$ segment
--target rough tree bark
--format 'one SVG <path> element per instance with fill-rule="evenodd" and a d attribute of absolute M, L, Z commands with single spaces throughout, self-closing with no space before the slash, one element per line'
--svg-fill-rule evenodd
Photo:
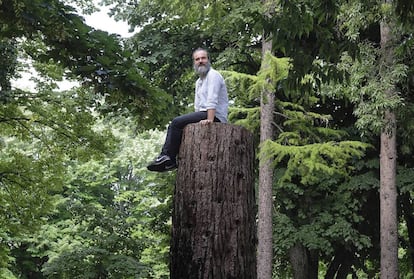
<path fill-rule="evenodd" d="M 216 123 L 202 125 L 197 123 L 189 125 L 185 128 L 179 155 L 179 166 L 177 174 L 174 199 L 172 237 L 171 246 L 171 255 L 170 278 L 175 279 L 232 279 L 256 279 L 256 245 L 254 179 L 253 169 L 254 155 L 253 136 L 245 129 L 235 125 Z"/>
<path fill-rule="evenodd" d="M 385 125 L 381 133 L 380 168 L 380 223 L 381 267 L 380 279 L 398 279 L 398 226 L 397 203 L 396 168 L 397 153 L 396 142 L 396 129 L 397 125 L 395 112 L 387 110 L 384 115 L 384 119 Z M 393 37 L 389 18 L 382 20 L 380 25 L 381 33 L 381 38 L 382 60 L 384 68 L 391 68 L 394 62 L 393 47 L 392 48 Z M 391 98 L 396 94 L 395 89 L 391 88 L 384 93 Z M 386 4 L 392 5 L 392 0 L 384 0 Z"/>
<path fill-rule="evenodd" d="M 290 248 L 288 253 L 290 262 L 292 267 L 293 275 L 293 279 L 318 279 L 318 253 L 310 251 L 300 243 L 296 243 L 295 245 Z"/>

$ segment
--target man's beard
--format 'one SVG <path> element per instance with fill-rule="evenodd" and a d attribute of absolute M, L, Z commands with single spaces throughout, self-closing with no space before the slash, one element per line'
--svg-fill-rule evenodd
<path fill-rule="evenodd" d="M 194 69 L 196 73 L 200 76 L 205 76 L 208 72 L 210 70 L 211 66 L 210 62 L 207 62 L 203 65 L 194 65 Z"/>

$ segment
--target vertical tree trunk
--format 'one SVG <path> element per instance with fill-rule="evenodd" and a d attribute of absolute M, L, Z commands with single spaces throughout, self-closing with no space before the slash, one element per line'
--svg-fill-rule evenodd
<path fill-rule="evenodd" d="M 398 232 L 397 228 L 398 224 L 397 207 L 396 169 L 396 161 L 397 157 L 396 144 L 396 117 L 394 111 L 386 111 L 384 115 L 385 125 L 381 133 L 380 170 L 380 234 L 381 256 L 381 279 L 398 279 Z M 392 67 L 394 58 L 392 44 L 392 35 L 390 25 L 386 20 L 391 20 L 386 18 L 381 24 L 381 45 L 384 65 L 381 67 Z M 389 89 L 386 93 L 390 98 L 396 93 L 394 89 Z M 385 3 L 392 5 L 392 0 L 385 0 Z"/>
<path fill-rule="evenodd" d="M 257 275 L 258 279 L 272 279 L 273 245 L 272 239 L 273 237 L 272 221 L 273 197 L 272 193 L 273 181 L 273 170 L 271 160 L 260 161 L 259 172 L 258 219 L 258 235 L 257 266 Z M 275 102 L 274 92 L 269 92 L 265 90 L 261 93 L 260 116 L 260 144 L 267 140 L 271 140 L 273 136 L 273 122 L 274 100 Z M 266 38 L 263 39 L 262 56 L 264 57 L 266 52 L 272 50 L 272 42 Z M 262 66 L 266 67 L 266 61 L 262 60 Z"/>
<path fill-rule="evenodd" d="M 293 279 L 318 279 L 318 265 L 319 261 L 317 252 L 312 252 L 310 251 L 300 243 L 297 243 L 289 249 L 289 259 L 292 267 L 293 273 Z"/>
<path fill-rule="evenodd" d="M 174 196 L 173 221 L 171 249 L 170 279 L 252 279 L 256 278 L 256 247 L 254 179 L 253 171 L 254 155 L 253 136 L 245 129 L 235 125 L 215 123 L 204 125 L 198 124 L 190 124 L 185 128 L 179 155 L 179 165 Z"/>
<path fill-rule="evenodd" d="M 381 279 L 398 279 L 398 231 L 397 200 L 396 177 L 396 140 L 395 115 L 390 112 L 386 112 L 386 121 L 389 122 L 386 129 L 390 129 L 390 131 L 384 130 L 381 134 L 380 170 L 380 235 L 381 257 Z"/>

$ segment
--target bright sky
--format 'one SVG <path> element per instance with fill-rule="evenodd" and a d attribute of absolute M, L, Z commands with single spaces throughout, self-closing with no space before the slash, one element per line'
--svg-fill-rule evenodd
<path fill-rule="evenodd" d="M 85 20 L 88 25 L 93 27 L 96 29 L 100 29 L 106 31 L 110 33 L 115 33 L 120 35 L 123 37 L 130 37 L 133 33 L 128 32 L 129 27 L 126 22 L 116 21 L 107 15 L 110 10 L 109 6 L 99 6 L 100 11 L 95 13 L 91 15 L 84 16 Z M 99 1 L 95 1 L 96 4 Z"/>

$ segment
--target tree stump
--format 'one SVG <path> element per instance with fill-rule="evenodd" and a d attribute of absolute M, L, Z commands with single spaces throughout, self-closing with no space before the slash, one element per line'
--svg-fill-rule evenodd
<path fill-rule="evenodd" d="M 179 156 L 179 164 L 174 195 L 173 222 L 171 246 L 171 255 L 170 278 L 175 279 L 256 279 L 256 231 L 255 218 L 256 214 L 253 167 L 254 161 L 254 147 L 252 134 L 244 128 L 230 124 L 214 123 L 206 125 L 197 123 L 188 125 L 184 130 Z"/>

